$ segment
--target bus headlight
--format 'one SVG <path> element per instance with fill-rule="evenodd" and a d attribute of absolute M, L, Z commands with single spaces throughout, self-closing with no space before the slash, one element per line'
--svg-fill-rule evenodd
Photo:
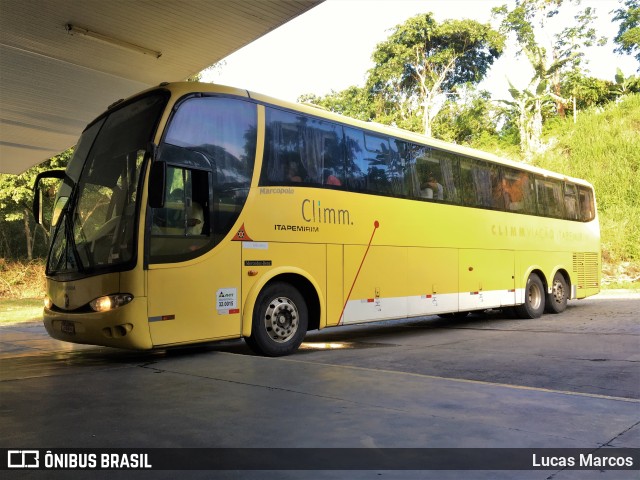
<path fill-rule="evenodd" d="M 49 296 L 45 296 L 44 301 L 44 306 L 45 308 L 50 310 L 53 306 L 53 303 L 50 297 Z"/>
<path fill-rule="evenodd" d="M 133 295 L 129 294 L 115 294 L 111 295 L 99 297 L 90 302 L 89 304 L 92 309 L 97 312 L 105 312 L 122 306 L 127 304 L 133 300 Z"/>

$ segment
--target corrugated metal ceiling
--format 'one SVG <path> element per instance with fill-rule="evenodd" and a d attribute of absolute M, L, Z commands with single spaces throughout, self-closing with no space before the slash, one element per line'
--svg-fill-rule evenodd
<path fill-rule="evenodd" d="M 182 80 L 198 72 L 323 1 L 321 0 L 94 0 L 0 0 L 0 173 L 18 173 L 59 153 L 74 144 L 85 125 L 114 101 L 161 82 Z M 118 40 L 161 52 L 160 58 L 79 35 L 71 35 L 65 27 L 72 24 Z"/>

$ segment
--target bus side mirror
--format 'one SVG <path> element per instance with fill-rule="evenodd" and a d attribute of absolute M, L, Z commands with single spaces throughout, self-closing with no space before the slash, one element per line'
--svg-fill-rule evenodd
<path fill-rule="evenodd" d="M 43 225 L 44 217 L 42 205 L 43 201 L 42 189 L 40 187 L 40 183 L 42 179 L 49 178 L 63 179 L 65 176 L 65 170 L 50 170 L 38 174 L 34 182 L 34 197 L 32 207 L 33 214 L 37 224 Z"/>
<path fill-rule="evenodd" d="M 166 163 L 162 161 L 154 161 L 151 166 L 149 178 L 148 199 L 149 205 L 152 208 L 163 208 L 164 206 L 166 195 Z"/>

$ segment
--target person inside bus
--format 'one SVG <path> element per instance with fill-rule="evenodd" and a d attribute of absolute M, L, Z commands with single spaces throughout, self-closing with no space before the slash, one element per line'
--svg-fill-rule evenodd
<path fill-rule="evenodd" d="M 333 173 L 332 169 L 324 169 L 323 172 L 324 180 L 324 184 L 329 185 L 336 186 L 340 186 L 342 185 L 340 181 Z"/>
<path fill-rule="evenodd" d="M 179 229 L 184 223 L 182 212 L 182 206 L 184 202 L 184 194 L 182 188 L 175 188 L 168 194 L 164 207 L 155 209 L 153 214 L 152 233 L 158 235 L 163 235 L 172 234 L 175 229 Z"/>
<path fill-rule="evenodd" d="M 190 207 L 189 205 L 186 209 L 187 218 L 186 223 L 186 231 L 187 235 L 201 235 L 203 230 L 204 222 L 204 214 L 202 206 L 198 202 L 192 201 Z"/>
<path fill-rule="evenodd" d="M 427 180 L 421 187 L 420 193 L 423 198 L 439 200 L 444 200 L 443 190 L 443 186 L 440 184 L 432 173 L 427 174 Z"/>
<path fill-rule="evenodd" d="M 296 161 L 290 161 L 288 164 L 287 176 L 287 180 L 291 182 L 298 183 L 302 182 L 302 178 L 300 174 L 300 169 Z"/>
<path fill-rule="evenodd" d="M 521 175 L 515 179 L 508 179 L 503 177 L 502 182 L 502 189 L 506 205 L 509 210 L 514 211 L 522 210 L 524 207 L 524 193 L 523 191 L 524 183 L 527 179 L 526 175 Z"/>

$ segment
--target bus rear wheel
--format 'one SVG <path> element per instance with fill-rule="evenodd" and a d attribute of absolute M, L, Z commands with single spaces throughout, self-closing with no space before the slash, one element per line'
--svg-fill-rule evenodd
<path fill-rule="evenodd" d="M 524 304 L 515 306 L 515 311 L 518 317 L 524 319 L 532 319 L 541 317 L 545 308 L 545 294 L 543 284 L 539 277 L 536 273 L 531 273 L 526 284 L 524 296 Z"/>
<path fill-rule="evenodd" d="M 256 353 L 267 356 L 280 356 L 287 355 L 295 351 L 301 343 L 306 333 L 308 320 L 308 310 L 304 298 L 296 288 L 286 282 L 274 282 L 266 286 L 259 295 L 255 306 L 252 321 L 252 334 L 247 340 L 248 344 Z"/>
<path fill-rule="evenodd" d="M 551 289 L 551 293 L 547 294 L 545 310 L 548 313 L 552 313 L 556 314 L 562 312 L 566 309 L 569 291 L 567 283 L 563 275 L 559 272 L 557 272 L 554 277 Z"/>

